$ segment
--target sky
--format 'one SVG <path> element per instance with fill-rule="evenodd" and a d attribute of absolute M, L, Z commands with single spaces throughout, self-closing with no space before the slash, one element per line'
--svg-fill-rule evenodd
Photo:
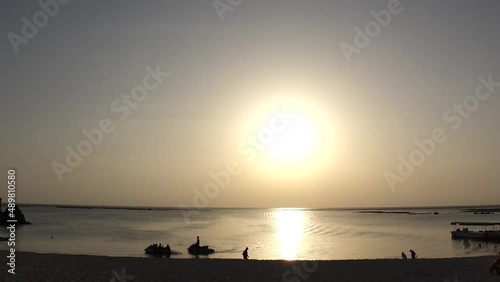
<path fill-rule="evenodd" d="M 15 168 L 17 180 L 16 201 L 23 203 L 128 206 L 194 207 L 301 207 L 310 208 L 439 206 L 446 205 L 499 205 L 500 111 L 500 22 L 498 1 L 378 1 L 298 1 L 200 0 L 192 1 L 68 1 L 42 0 L 38 1 L 3 1 L 0 10 L 0 86 L 0 174 L 7 178 L 7 170 Z M 5 203 L 7 186 L 0 190 Z"/>

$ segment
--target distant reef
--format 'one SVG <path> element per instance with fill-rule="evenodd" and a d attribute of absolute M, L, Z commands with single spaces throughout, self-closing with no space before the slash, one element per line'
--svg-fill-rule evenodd
<path fill-rule="evenodd" d="M 0 225 L 7 225 L 12 224 L 6 221 L 8 220 L 17 220 L 16 224 L 30 224 L 30 222 L 26 221 L 25 217 L 23 213 L 18 207 L 19 206 L 15 206 L 14 211 L 14 217 L 12 218 L 9 217 L 9 211 L 7 206 L 4 212 L 1 212 L 0 210 Z"/>
<path fill-rule="evenodd" d="M 500 209 L 498 208 L 474 208 L 470 209 L 462 209 L 462 212 L 468 213 L 481 214 L 493 214 L 496 212 L 500 212 Z"/>
<path fill-rule="evenodd" d="M 433 214 L 429 212 L 416 213 L 418 212 L 400 211 L 384 211 L 374 210 L 372 211 L 359 211 L 358 213 L 378 214 L 403 214 L 412 215 L 429 214 Z M 438 213 L 433 213 L 436 214 Z"/>

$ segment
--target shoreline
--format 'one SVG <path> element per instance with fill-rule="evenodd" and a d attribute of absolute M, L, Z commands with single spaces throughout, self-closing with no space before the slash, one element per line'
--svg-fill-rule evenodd
<path fill-rule="evenodd" d="M 115 257 L 82 255 L 44 254 L 28 252 L 16 252 L 16 259 L 15 276 L 7 272 L 9 268 L 6 263 L 2 263 L 0 270 L 0 281 L 110 281 L 122 279 L 124 281 L 287 281 L 291 282 L 306 281 L 451 281 L 499 281 L 500 276 L 491 274 L 488 270 L 496 257 L 490 256 L 455 258 L 446 258 L 406 260 L 398 259 L 380 259 L 301 261 L 269 260 L 215 259 L 168 259 L 128 257 Z M 1 261 L 6 261 L 8 251 L 0 251 Z"/>

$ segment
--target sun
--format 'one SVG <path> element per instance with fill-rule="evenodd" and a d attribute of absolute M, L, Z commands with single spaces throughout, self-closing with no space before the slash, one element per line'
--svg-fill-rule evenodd
<path fill-rule="evenodd" d="M 272 96 L 272 95 L 256 102 L 255 106 L 250 107 L 245 122 L 241 127 L 241 132 L 238 136 L 240 140 L 238 151 L 252 167 L 256 173 L 269 179 L 283 181 L 297 181 L 301 179 L 311 179 L 327 168 L 334 156 L 334 151 L 338 146 L 333 137 L 335 121 L 332 117 L 324 108 L 325 103 L 300 94 L 314 91 L 308 91 L 287 91 L 283 90 L 282 93 L 289 93 L 288 95 Z"/>
<path fill-rule="evenodd" d="M 276 133 L 273 141 L 267 145 L 265 150 L 271 160 L 287 164 L 294 164 L 306 160 L 312 153 L 316 144 L 316 134 L 313 126 L 310 121 L 305 118 L 300 116 L 296 116 L 287 124 L 281 132 Z"/>

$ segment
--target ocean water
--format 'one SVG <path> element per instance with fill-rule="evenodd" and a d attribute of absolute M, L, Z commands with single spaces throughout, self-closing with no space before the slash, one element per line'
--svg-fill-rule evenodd
<path fill-rule="evenodd" d="M 217 252 L 207 258 L 241 258 L 242 251 L 248 246 L 250 259 L 321 260 L 399 258 L 402 251 L 408 254 L 410 249 L 415 250 L 419 257 L 431 258 L 494 255 L 500 251 L 500 244 L 450 239 L 451 221 L 491 221 L 500 222 L 500 214 L 479 214 L 467 213 L 455 208 L 400 210 L 417 214 L 371 213 L 362 213 L 358 210 L 265 209 L 210 209 L 195 211 L 133 209 L 64 208 L 49 206 L 27 206 L 21 207 L 26 217 L 33 224 L 17 227 L 16 250 L 30 252 L 143 257 L 145 247 L 152 243 L 170 244 L 171 248 L 183 253 L 172 258 L 191 258 L 186 249 L 200 236 L 202 245 L 209 245 Z M 0 242 L 0 249 L 8 249 L 6 242 Z M 1 228 L 0 236 L 7 236 L 6 228 Z"/>

